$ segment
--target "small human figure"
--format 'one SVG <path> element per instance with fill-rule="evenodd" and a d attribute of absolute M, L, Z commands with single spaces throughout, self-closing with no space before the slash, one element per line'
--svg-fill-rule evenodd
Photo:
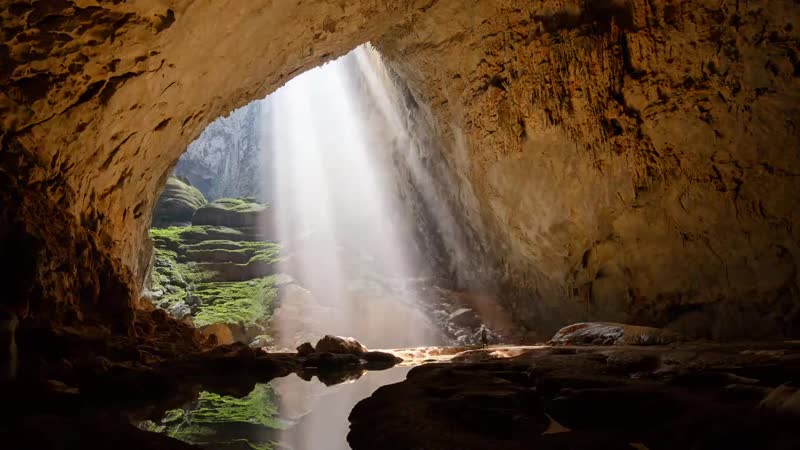
<path fill-rule="evenodd" d="M 480 341 L 483 348 L 487 347 L 488 343 L 488 331 L 485 325 L 483 324 L 482 323 L 480 330 Z"/>

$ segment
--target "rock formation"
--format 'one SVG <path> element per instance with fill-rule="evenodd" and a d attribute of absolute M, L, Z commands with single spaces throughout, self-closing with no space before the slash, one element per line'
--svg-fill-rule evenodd
<path fill-rule="evenodd" d="M 250 199 L 221 199 L 207 204 L 198 190 L 171 176 L 157 204 L 151 232 L 155 250 L 153 266 L 145 294 L 147 298 L 177 320 L 188 321 L 198 327 L 201 335 L 215 344 L 264 342 L 270 340 L 266 327 L 277 299 L 278 278 L 275 274 L 280 248 L 278 244 L 266 240 L 261 228 L 255 225 L 269 213 L 269 208 Z"/>
<path fill-rule="evenodd" d="M 434 177 L 438 194 L 451 205 L 468 247 L 461 262 L 474 282 L 496 293 L 515 320 L 544 336 L 575 320 L 608 320 L 671 327 L 691 335 L 724 338 L 798 335 L 800 315 L 797 266 L 800 163 L 798 152 L 798 8 L 793 1 L 712 2 L 621 0 L 587 1 L 454 0 L 395 2 L 314 0 L 300 4 L 284 2 L 82 2 L 43 0 L 35 2 L 5 2 L 0 12 L 4 41 L 0 46 L 0 200 L 0 240 L 4 254 L 24 255 L 3 273 L 7 295 L 2 304 L 28 322 L 68 323 L 95 318 L 121 332 L 132 332 L 134 304 L 140 295 L 150 259 L 147 233 L 155 201 L 179 155 L 213 119 L 269 93 L 300 72 L 330 60 L 369 40 L 381 51 L 403 84 L 417 116 L 432 128 L 438 145 L 419 149 L 430 168 L 448 176 Z"/>
<path fill-rule="evenodd" d="M 264 165 L 259 150 L 260 136 L 262 132 L 258 125 L 262 119 L 261 102 L 256 101 L 234 111 L 228 117 L 221 117 L 210 124 L 196 140 L 190 144 L 176 165 L 174 174 L 187 179 L 203 193 L 210 200 L 225 198 L 256 197 L 260 200 L 266 198 L 262 191 L 261 180 Z"/>
<path fill-rule="evenodd" d="M 165 187 L 155 206 L 153 214 L 153 227 L 163 227 L 171 225 L 185 225 L 191 223 L 193 215 L 199 208 L 204 206 L 208 202 L 202 193 L 189 183 L 176 177 L 170 177 L 167 182 Z"/>

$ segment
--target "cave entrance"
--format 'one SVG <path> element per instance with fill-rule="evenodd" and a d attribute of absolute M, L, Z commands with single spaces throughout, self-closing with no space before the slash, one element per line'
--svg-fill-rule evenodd
<path fill-rule="evenodd" d="M 204 334 L 221 343 L 240 341 L 259 348 L 292 349 L 304 342 L 315 342 L 326 334 L 352 336 L 371 348 L 400 348 L 473 342 L 482 322 L 451 288 L 452 277 L 435 262 L 442 260 L 442 242 L 450 230 L 437 219 L 446 205 L 436 204 L 426 192 L 429 178 L 419 158 L 436 150 L 420 148 L 431 139 L 422 135 L 413 99 L 368 43 L 337 60 L 299 75 L 265 99 L 256 101 L 211 124 L 183 155 L 156 206 L 151 233 L 156 249 L 148 294 L 154 303 L 179 319 L 192 321 Z"/>

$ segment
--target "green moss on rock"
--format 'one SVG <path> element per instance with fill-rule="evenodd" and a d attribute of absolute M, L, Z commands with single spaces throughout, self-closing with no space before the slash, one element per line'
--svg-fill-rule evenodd
<path fill-rule="evenodd" d="M 281 419 L 278 412 L 275 395 L 271 387 L 266 384 L 258 384 L 251 393 L 242 398 L 224 396 L 209 392 L 201 392 L 197 401 L 192 408 L 172 410 L 166 413 L 163 419 L 157 422 L 147 421 L 140 424 L 140 428 L 150 431 L 161 432 L 185 442 L 217 448 L 249 448 L 261 450 L 274 449 L 279 432 L 287 427 L 288 423 Z"/>
<path fill-rule="evenodd" d="M 199 301 L 199 308 L 195 318 L 195 325 L 202 326 L 218 323 L 237 324 L 245 326 L 260 322 L 266 321 L 271 315 L 277 292 L 274 276 L 270 276 L 254 280 L 238 282 L 211 282 L 198 284 L 192 293 Z"/>
<path fill-rule="evenodd" d="M 265 223 L 269 218 L 268 205 L 255 202 L 253 198 L 244 198 L 238 199 L 224 198 L 205 205 L 197 210 L 192 217 L 192 225 L 202 225 L 223 226 L 237 228 L 242 228 L 257 227 L 261 222 Z"/>
<path fill-rule="evenodd" d="M 153 218 L 153 226 L 162 227 L 170 224 L 189 223 L 196 210 L 208 202 L 200 191 L 187 182 L 176 177 L 170 177 L 167 181 L 164 189 L 154 209 Z"/>

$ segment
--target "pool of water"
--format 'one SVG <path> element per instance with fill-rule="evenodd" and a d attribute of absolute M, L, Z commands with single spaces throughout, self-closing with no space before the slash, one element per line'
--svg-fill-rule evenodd
<path fill-rule="evenodd" d="M 168 412 L 161 419 L 142 422 L 139 427 L 151 431 L 165 433 L 175 438 L 210 449 L 239 450 L 274 450 L 281 449 L 304 450 L 345 450 L 350 448 L 346 439 L 349 428 L 348 416 L 356 403 L 369 396 L 381 386 L 403 381 L 411 367 L 398 366 L 387 370 L 365 372 L 353 375 L 347 380 L 337 384 L 330 384 L 332 380 L 324 379 L 329 385 L 315 377 L 307 381 L 294 374 L 257 385 L 250 394 L 242 398 L 231 397 L 208 392 L 201 392 L 198 399 Z"/>

